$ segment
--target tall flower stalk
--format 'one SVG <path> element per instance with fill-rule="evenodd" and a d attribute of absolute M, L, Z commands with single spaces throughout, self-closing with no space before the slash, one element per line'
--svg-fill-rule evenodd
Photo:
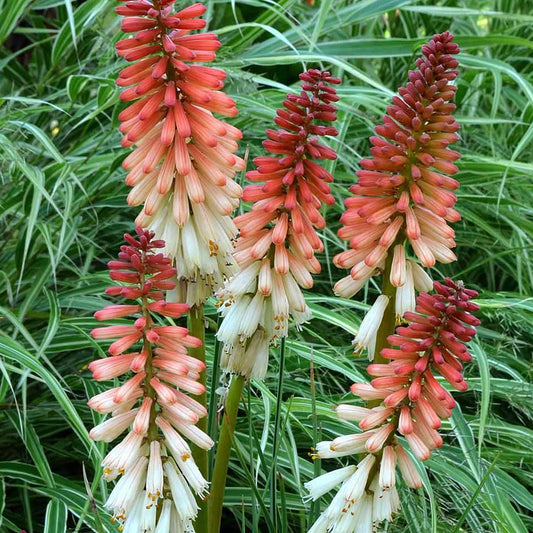
<path fill-rule="evenodd" d="M 222 91 L 226 75 L 223 70 L 203 65 L 214 60 L 220 44 L 215 33 L 191 33 L 205 27 L 206 21 L 199 18 L 207 11 L 203 4 L 197 3 L 173 12 L 174 0 L 143 0 L 124 3 L 115 9 L 123 17 L 121 30 L 134 35 L 117 43 L 118 54 L 133 64 L 121 70 L 117 84 L 125 88 L 120 98 L 129 105 L 119 114 L 122 145 L 134 149 L 123 161 L 123 168 L 128 171 L 126 182 L 132 188 L 128 196 L 128 204 L 144 206 L 136 220 L 137 225 L 151 229 L 165 244 L 164 252 L 171 258 L 176 269 L 175 288 L 167 292 L 168 302 L 185 302 L 191 305 L 190 328 L 203 337 L 203 301 L 237 271 L 232 252 L 237 230 L 230 217 L 238 204 L 242 191 L 232 178 L 245 167 L 244 161 L 235 154 L 242 134 L 238 129 L 218 119 L 215 115 L 234 117 L 237 113 L 235 102 Z M 203 474 L 207 476 L 207 455 L 202 449 L 194 449 Z M 205 361 L 204 346 L 195 349 L 195 356 Z M 198 399 L 206 406 L 205 394 Z M 201 517 L 206 528 L 207 517 Z"/>
<path fill-rule="evenodd" d="M 328 473 L 306 484 L 313 501 L 341 483 L 341 487 L 331 504 L 311 528 L 312 533 L 329 531 L 371 533 L 375 523 L 390 519 L 401 505 L 395 488 L 395 469 L 398 465 L 407 486 L 414 488 L 422 486 L 418 472 L 399 440 L 402 435 L 412 452 L 421 460 L 428 460 L 431 450 L 443 445 L 438 430 L 442 419 L 450 417 L 455 401 L 435 377 L 438 373 L 456 390 L 466 390 L 461 365 L 471 359 L 464 344 L 473 338 L 478 321 L 471 313 L 478 307 L 469 300 L 478 294 L 449 279 L 444 284 L 433 282 L 423 268 L 454 261 L 454 232 L 448 224 L 461 218 L 454 206 L 457 199 L 453 191 L 460 185 L 451 176 L 458 170 L 453 162 L 461 155 L 448 147 L 456 141 L 459 127 L 452 114 L 458 63 L 453 56 L 459 52 L 451 33 L 436 34 L 422 49 L 423 57 L 416 61 L 417 69 L 409 72 L 409 83 L 399 90 L 371 141 L 372 159 L 362 159 L 357 183 L 350 188 L 354 196 L 347 199 L 339 236 L 350 243 L 350 248 L 334 258 L 336 266 L 350 269 L 350 274 L 335 285 L 335 294 L 348 298 L 354 296 L 373 275 L 382 274 L 382 291 L 363 320 L 354 341 L 355 353 L 366 350 L 372 363 L 367 370 L 374 378 L 370 385 L 357 383 L 352 386 L 352 392 L 368 403 L 368 407 L 341 405 L 336 410 L 340 418 L 358 422 L 363 432 L 316 444 L 315 458 L 328 458 L 364 454 L 358 464 Z M 424 291 L 417 298 L 416 291 Z"/>
<path fill-rule="evenodd" d="M 257 184 L 247 186 L 243 195 L 243 201 L 254 202 L 251 210 L 233 220 L 239 231 L 234 256 L 241 270 L 218 292 L 220 312 L 224 318 L 217 335 L 223 343 L 221 367 L 234 375 L 229 390 L 215 463 L 210 511 L 211 531 L 218 531 L 231 444 L 240 397 L 246 378 L 265 378 L 270 347 L 287 336 L 290 318 L 297 327 L 311 317 L 302 290 L 313 286 L 312 274 L 320 273 L 320 264 L 314 254 L 323 250 L 323 243 L 315 230 L 325 228 L 325 221 L 319 211 L 323 203 L 331 204 L 335 202 L 328 185 L 334 178 L 316 161 L 336 159 L 336 152 L 319 141 L 320 136 L 337 136 L 337 128 L 327 124 L 336 121 L 336 107 L 332 104 L 339 99 L 333 86 L 341 82 L 328 73 L 312 69 L 301 74 L 302 90 L 300 94 L 288 94 L 274 120 L 280 129 L 267 131 L 268 139 L 263 142 L 264 147 L 271 155 L 254 158 L 256 169 L 247 173 L 247 179 Z"/>
<path fill-rule="evenodd" d="M 90 431 L 90 437 L 97 441 L 112 442 L 130 428 L 126 437 L 109 452 L 102 462 L 105 480 L 118 480 L 105 505 L 113 512 L 112 521 L 119 523 L 119 529 L 125 533 L 149 532 L 170 533 L 193 530 L 192 523 L 199 511 L 194 494 L 205 500 L 209 486 L 194 460 L 187 440 L 206 451 L 214 445 L 209 436 L 197 427 L 198 420 L 207 414 L 205 407 L 187 394 L 199 395 L 206 391 L 198 379 L 206 364 L 187 354 L 188 348 L 197 348 L 202 343 L 182 326 L 164 325 L 165 317 L 177 319 L 189 311 L 189 305 L 182 303 L 168 303 L 164 301 L 164 291 L 173 289 L 176 271 L 171 265 L 171 259 L 156 251 L 165 247 L 164 241 L 154 239 L 154 233 L 137 227 L 137 239 L 127 233 L 117 261 L 109 262 L 110 278 L 125 284 L 108 288 L 105 292 L 111 296 L 120 296 L 132 303 L 110 305 L 95 313 L 95 319 L 108 321 L 131 316 L 131 323 L 95 328 L 90 334 L 96 339 L 115 339 L 108 349 L 110 357 L 93 361 L 89 366 L 96 381 L 108 381 L 127 374 L 126 381 L 91 398 L 88 404 L 96 412 L 112 415 Z"/>

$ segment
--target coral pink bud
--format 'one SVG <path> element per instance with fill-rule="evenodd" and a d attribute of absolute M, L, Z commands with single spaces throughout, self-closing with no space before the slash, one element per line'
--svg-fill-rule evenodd
<path fill-rule="evenodd" d="M 89 365 L 89 369 L 93 374 L 93 378 L 97 381 L 102 381 L 112 379 L 126 373 L 130 368 L 131 363 L 137 355 L 135 352 L 131 354 L 125 354 L 92 361 Z"/>
<path fill-rule="evenodd" d="M 352 393 L 356 395 L 365 400 L 383 399 L 393 391 L 386 389 L 375 389 L 372 385 L 361 383 L 353 383 L 350 389 Z"/>
<path fill-rule="evenodd" d="M 138 333 L 137 327 L 133 326 L 107 326 L 109 327 L 96 328 L 91 331 L 91 336 L 96 339 L 110 339 Z"/>
<path fill-rule="evenodd" d="M 395 427 L 393 423 L 388 423 L 380 428 L 372 434 L 366 442 L 365 449 L 370 453 L 374 453 L 382 448 L 384 444 Z"/>
<path fill-rule="evenodd" d="M 398 424 L 398 428 L 401 434 L 405 435 L 413 432 L 413 422 L 411 416 L 411 411 L 408 405 L 404 405 L 401 407 L 400 414 Z"/>
<path fill-rule="evenodd" d="M 410 458 L 401 445 L 397 444 L 395 448 L 398 466 L 402 474 L 402 476 L 405 482 L 410 488 L 417 489 L 422 486 L 422 480 L 418 471 Z"/>
<path fill-rule="evenodd" d="M 118 388 L 113 397 L 113 401 L 118 404 L 129 400 L 137 395 L 140 389 L 140 385 L 145 377 L 145 373 L 141 372 L 128 380 L 122 386 Z"/>
<path fill-rule="evenodd" d="M 174 318 L 178 318 L 189 311 L 190 307 L 189 305 L 180 303 L 169 303 L 161 301 L 156 302 L 152 302 L 151 304 L 148 304 L 148 309 L 161 315 L 170 317 Z"/>
<path fill-rule="evenodd" d="M 422 377 L 423 376 L 419 375 L 413 379 L 411 384 L 409 387 L 409 398 L 411 402 L 415 402 L 419 400 L 420 399 L 422 383 Z"/>
<path fill-rule="evenodd" d="M 156 367 L 178 375 L 186 375 L 189 371 L 188 367 L 184 364 L 175 360 L 165 359 L 158 357 L 154 357 L 153 362 L 154 366 Z"/>
<path fill-rule="evenodd" d="M 372 413 L 365 417 L 359 424 L 360 428 L 365 431 L 365 430 L 370 429 L 382 424 L 386 420 L 394 413 L 394 409 L 390 408 L 385 408 L 383 409 L 377 408 L 372 410 Z"/>
<path fill-rule="evenodd" d="M 112 305 L 106 307 L 102 310 L 95 312 L 94 317 L 98 320 L 108 320 L 122 317 L 131 315 L 140 312 L 141 309 L 139 305 Z"/>
<path fill-rule="evenodd" d="M 403 387 L 398 390 L 388 395 L 384 400 L 384 405 L 390 407 L 394 407 L 401 403 L 407 396 L 408 392 L 408 387 Z"/>
<path fill-rule="evenodd" d="M 152 386 L 156 393 L 159 401 L 164 404 L 169 404 L 176 403 L 178 400 L 177 391 L 165 384 L 160 381 L 155 377 L 151 379 L 150 384 Z"/>
<path fill-rule="evenodd" d="M 136 329 L 136 333 L 131 334 L 127 335 L 116 341 L 111 344 L 108 350 L 110 354 L 114 355 L 118 355 L 125 351 L 138 341 L 143 335 L 141 331 L 137 330 Z"/>
<path fill-rule="evenodd" d="M 374 388 L 379 389 L 395 388 L 404 385 L 409 382 L 409 377 L 405 376 L 385 376 L 387 377 L 382 377 L 374 379 L 371 383 Z"/>
<path fill-rule="evenodd" d="M 134 421 L 132 430 L 136 432 L 143 435 L 147 432 L 149 425 L 150 417 L 153 401 L 150 397 L 145 397 L 139 409 Z"/>
<path fill-rule="evenodd" d="M 142 351 L 136 355 L 133 359 L 130 367 L 133 372 L 139 372 L 143 370 L 144 370 L 148 354 L 144 351 Z"/>
<path fill-rule="evenodd" d="M 421 396 L 415 406 L 414 411 L 417 418 L 421 417 L 425 423 L 429 426 L 434 429 L 438 429 L 441 425 L 441 421 L 435 411 L 427 400 L 422 396 Z"/>
<path fill-rule="evenodd" d="M 429 449 L 419 436 L 413 432 L 405 435 L 405 437 L 410 447 L 414 454 L 419 460 L 424 461 L 430 458 L 431 453 Z"/>
<path fill-rule="evenodd" d="M 406 280 L 406 270 L 405 249 L 403 243 L 394 247 L 393 259 L 390 276 L 390 281 L 393 286 L 398 287 L 404 284 Z"/>
<path fill-rule="evenodd" d="M 180 388 L 180 389 L 195 395 L 200 395 L 204 393 L 206 389 L 204 385 L 198 382 L 196 377 L 193 379 L 190 377 L 160 370 L 157 373 L 157 377 L 161 380 L 166 381 Z"/>

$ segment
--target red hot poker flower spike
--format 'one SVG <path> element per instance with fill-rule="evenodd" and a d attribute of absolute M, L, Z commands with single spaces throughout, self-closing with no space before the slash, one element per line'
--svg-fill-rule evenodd
<path fill-rule="evenodd" d="M 442 439 L 436 430 L 441 426 L 441 419 L 449 418 L 455 403 L 454 398 L 436 381 L 435 374 L 439 374 L 454 388 L 460 392 L 468 389 L 462 374 L 463 364 L 472 359 L 465 344 L 472 340 L 476 333 L 475 327 L 481 323 L 472 313 L 480 308 L 470 300 L 478 295 L 476 291 L 465 288 L 462 282 L 454 282 L 448 278 L 442 283 L 434 282 L 435 294 L 421 293 L 417 298 L 416 312 L 406 312 L 404 317 L 408 322 L 407 326 L 397 328 L 395 334 L 388 337 L 388 343 L 395 348 L 384 348 L 381 352 L 382 356 L 391 361 L 387 364 L 370 364 L 367 372 L 374 377 L 370 388 L 355 383 L 351 391 L 365 399 L 368 395 L 383 399 L 383 407 L 390 410 L 384 420 L 378 420 L 376 424 L 372 415 L 361 420 L 360 427 L 365 430 L 372 429 L 390 420 L 397 421 L 399 431 L 405 436 L 414 453 L 422 460 L 428 459 L 431 450 L 442 445 Z"/>
<path fill-rule="evenodd" d="M 337 495 L 315 524 L 314 528 L 321 531 L 342 524 L 345 531 L 359 531 L 358 526 L 365 522 L 365 531 L 384 520 L 391 521 L 400 507 L 400 501 L 396 488 L 396 466 L 400 472 L 406 485 L 416 489 L 422 487 L 422 479 L 411 459 L 397 439 L 398 432 L 404 436 L 413 453 L 421 460 L 428 460 L 432 450 L 442 445 L 442 439 L 438 432 L 442 420 L 451 416 L 454 400 L 435 378 L 435 373 L 439 373 L 458 390 L 466 390 L 466 384 L 461 375 L 462 363 L 471 359 L 464 344 L 473 338 L 479 320 L 471 314 L 479 309 L 470 299 L 477 296 L 477 292 L 464 287 L 463 283 L 446 279 L 443 284 L 435 282 L 436 295 L 424 293 L 418 296 L 416 312 L 405 313 L 410 325 L 396 329 L 397 333 L 388 339 L 396 349 L 384 349 L 381 354 L 391 361 L 387 364 L 371 364 L 368 368 L 369 374 L 375 377 L 371 384 L 357 383 L 352 386 L 352 392 L 365 400 L 382 400 L 382 405 L 372 408 L 340 404 L 336 409 L 339 418 L 359 422 L 362 433 L 340 436 L 331 441 L 318 442 L 313 458 L 334 458 L 357 454 L 365 454 L 357 466 L 348 466 L 326 474 L 306 483 L 310 498 L 315 500 L 324 494 L 324 486 L 329 487 L 342 483 Z"/>
<path fill-rule="evenodd" d="M 128 1 L 115 9 L 123 17 L 122 29 L 135 35 L 117 42 L 117 52 L 132 64 L 121 71 L 117 84 L 124 88 L 120 99 L 130 104 L 119 115 L 123 146 L 135 148 L 122 164 L 128 172 L 126 183 L 133 187 L 128 196 L 129 205 L 145 205 L 137 220 L 138 225 L 150 228 L 167 242 L 166 252 L 175 262 L 181 280 L 195 282 L 184 288 L 179 283 L 177 299 L 199 304 L 234 271 L 231 240 L 237 233 L 229 217 L 238 204 L 242 190 L 233 180 L 236 172 L 244 169 L 244 161 L 235 154 L 242 134 L 238 129 L 216 118 L 213 113 L 229 116 L 237 115 L 236 103 L 222 91 L 226 74 L 222 70 L 198 64 L 212 61 L 220 44 L 215 33 L 190 33 L 205 27 L 206 21 L 198 18 L 207 10 L 200 2 L 172 13 L 173 1 L 144 0 L 136 2 Z"/>
<path fill-rule="evenodd" d="M 458 182 L 449 176 L 459 171 L 453 162 L 461 155 L 448 147 L 458 140 L 459 126 L 452 115 L 455 105 L 451 102 L 457 88 L 451 84 L 458 74 L 458 61 L 452 56 L 460 52 L 449 31 L 434 36 L 430 42 L 422 47 L 423 58 L 416 60 L 417 70 L 410 71 L 407 85 L 399 89 L 399 96 L 394 96 L 381 125 L 375 128 L 377 136 L 370 137 L 372 158 L 360 160 L 362 170 L 357 172 L 358 180 L 350 189 L 354 196 L 346 200 L 347 209 L 341 219 L 343 226 L 339 231 L 339 237 L 350 242 L 351 249 L 335 256 L 334 263 L 341 268 L 350 268 L 353 288 L 342 292 L 353 295 L 360 285 L 359 281 L 367 279 L 384 260 L 393 244 L 404 235 L 409 241 L 416 255 L 424 266 L 431 267 L 437 261 L 448 263 L 456 259 L 451 249 L 455 246 L 454 232 L 446 223 L 459 221 L 460 216 L 453 208 L 457 198 L 452 191 L 458 188 Z"/>
<path fill-rule="evenodd" d="M 248 180 L 259 184 L 246 186 L 243 200 L 254 202 L 252 210 L 234 219 L 241 233 L 236 243 L 234 256 L 241 269 L 217 294 L 224 320 L 218 334 L 219 339 L 224 342 L 222 365 L 227 369 L 247 376 L 264 377 L 267 368 L 269 344 L 287 335 L 289 316 L 298 325 L 306 321 L 310 313 L 301 289 L 313 287 L 312 273 L 320 272 L 320 265 L 314 253 L 323 249 L 323 244 L 315 229 L 325 228 L 325 221 L 319 211 L 323 203 L 332 204 L 334 200 L 328 185 L 334 178 L 317 161 L 336 158 L 336 152 L 319 141 L 319 137 L 337 135 L 337 129 L 327 123 L 336 120 L 336 107 L 331 103 L 339 100 L 332 86 L 341 82 L 327 72 L 311 69 L 301 74 L 302 90 L 299 95 L 289 94 L 283 103 L 284 109 L 278 109 L 275 121 L 281 130 L 267 130 L 268 139 L 263 143 L 266 150 L 273 155 L 257 157 L 254 161 L 258 168 L 247 173 Z"/>
<path fill-rule="evenodd" d="M 302 88 L 300 95 L 288 94 L 283 103 L 284 109 L 278 109 L 275 123 L 282 128 L 278 130 L 267 130 L 268 139 L 263 142 L 264 148 L 273 155 L 254 158 L 257 169 L 247 173 L 247 179 L 264 184 L 246 186 L 242 200 L 254 202 L 253 210 L 236 218 L 235 222 L 243 238 L 238 242 L 236 257 L 241 266 L 256 258 L 258 249 L 250 245 L 254 240 L 262 238 L 275 246 L 274 257 L 278 265 L 285 265 L 285 248 L 289 248 L 298 260 L 309 272 L 318 273 L 321 266 L 314 257 L 314 252 L 323 250 L 323 245 L 314 228 L 324 229 L 326 223 L 319 211 L 322 203 L 333 204 L 335 200 L 327 183 L 333 181 L 333 176 L 315 160 L 336 159 L 337 155 L 335 151 L 319 142 L 319 136 L 336 136 L 338 132 L 335 127 L 321 124 L 337 120 L 336 107 L 331 104 L 339 99 L 331 84 L 340 84 L 340 79 L 332 77 L 329 73 L 311 69 L 301 74 Z M 259 217 L 264 222 L 259 228 L 256 222 Z"/>
<path fill-rule="evenodd" d="M 116 339 L 109 347 L 110 357 L 93 361 L 89 366 L 96 381 L 107 381 L 127 374 L 131 375 L 121 386 L 109 389 L 91 398 L 88 404 L 96 412 L 112 415 L 90 431 L 90 438 L 110 443 L 132 426 L 127 436 L 107 454 L 102 463 L 105 479 L 112 480 L 122 475 L 106 502 L 106 507 L 113 511 L 113 520 L 139 526 L 135 530 L 147 528 L 170 532 L 165 526 L 169 515 L 175 516 L 174 529 L 189 530 L 197 512 L 196 506 L 184 505 L 184 493 L 194 501 L 191 490 L 203 498 L 208 490 L 208 483 L 202 476 L 192 457 L 190 448 L 183 436 L 205 450 L 212 446 L 212 439 L 196 427 L 197 420 L 207 414 L 204 407 L 184 393 L 201 394 L 206 388 L 198 381 L 205 364 L 188 355 L 187 348 L 200 346 L 202 341 L 190 335 L 185 327 L 158 325 L 163 317 L 178 318 L 189 311 L 188 304 L 164 302 L 164 291 L 174 289 L 175 270 L 171 265 L 171 259 L 157 252 L 165 247 L 164 241 L 154 239 L 154 233 L 136 227 L 137 238 L 127 234 L 117 260 L 109 261 L 110 277 L 126 285 L 109 287 L 106 292 L 111 296 L 119 296 L 136 302 L 109 306 L 94 314 L 97 320 L 109 320 L 132 316 L 130 325 L 115 325 L 92 329 L 91 335 L 96 339 Z M 167 456 L 163 467 L 162 454 Z M 154 511 L 162 509 L 160 516 Z"/>

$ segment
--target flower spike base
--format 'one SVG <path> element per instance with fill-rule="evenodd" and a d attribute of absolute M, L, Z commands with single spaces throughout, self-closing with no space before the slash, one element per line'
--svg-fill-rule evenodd
<path fill-rule="evenodd" d="M 192 524 L 199 510 L 194 494 L 204 500 L 208 491 L 208 483 L 194 460 L 188 441 L 205 450 L 210 449 L 214 442 L 196 425 L 207 413 L 204 406 L 189 396 L 205 394 L 205 386 L 197 381 L 206 364 L 188 354 L 188 350 L 200 347 L 202 342 L 182 326 L 160 325 L 166 318 L 178 319 L 189 310 L 188 304 L 164 302 L 164 291 L 174 289 L 175 269 L 171 267 L 171 259 L 156 251 L 166 246 L 164 242 L 153 239 L 153 233 L 137 228 L 137 239 L 127 234 L 117 260 L 109 262 L 110 278 L 126 285 L 109 287 L 106 292 L 111 296 L 120 296 L 133 302 L 127 304 L 111 305 L 94 314 L 97 320 L 112 320 L 131 316 L 131 323 L 97 328 L 90 333 L 96 339 L 116 339 L 109 348 L 110 357 L 93 361 L 89 367 L 97 381 L 107 381 L 128 374 L 127 380 L 121 385 L 107 390 L 90 399 L 89 406 L 97 412 L 110 415 L 106 420 L 91 430 L 90 435 L 94 440 L 112 442 L 130 428 L 126 437 L 107 454 L 102 464 L 106 481 L 118 480 L 105 505 L 113 512 L 113 519 L 125 533 L 142 533 L 152 531 L 171 533 L 194 530 Z"/>
<path fill-rule="evenodd" d="M 227 474 L 233 438 L 241 396 L 243 391 L 246 380 L 244 376 L 237 374 L 233 376 L 226 399 L 223 421 L 219 435 L 210 496 L 208 500 L 209 520 L 208 533 L 219 533 L 220 529 Z"/>

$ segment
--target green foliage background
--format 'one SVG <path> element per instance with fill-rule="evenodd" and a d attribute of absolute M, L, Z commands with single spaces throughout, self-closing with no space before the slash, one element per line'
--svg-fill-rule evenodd
<path fill-rule="evenodd" d="M 247 388 L 231 464 L 223 530 L 301 532 L 329 499 L 316 506 L 302 502 L 303 484 L 322 468 L 332 469 L 334 460 L 312 465 L 306 454 L 316 439 L 350 432 L 353 426 L 336 420 L 330 407 L 347 396 L 350 383 L 365 380 L 365 361 L 352 358 L 349 343 L 376 288 L 350 302 L 333 297 L 330 287 L 343 274 L 331 265 L 331 257 L 345 246 L 336 236 L 339 214 L 359 159 L 368 153 L 368 138 L 398 85 L 403 84 L 422 43 L 434 33 L 451 29 L 462 49 L 457 116 L 462 125 L 459 206 L 464 219 L 456 225 L 459 262 L 434 270 L 434 278 L 450 274 L 481 290 L 482 325 L 467 373 L 470 391 L 456 395 L 462 406 L 444 426 L 445 444 L 425 466 L 425 489 L 417 492 L 402 490 L 403 513 L 385 529 L 391 532 L 525 532 L 533 530 L 533 429 L 533 388 L 531 379 L 533 200 L 532 174 L 533 100 L 533 2 L 529 0 L 317 0 L 314 8 L 301 0 L 207 0 L 209 25 L 224 41 L 216 63 L 228 71 L 227 92 L 236 99 L 241 113 L 233 122 L 244 131 L 241 153 L 261 154 L 261 142 L 286 91 L 297 91 L 298 73 L 306 66 L 323 66 L 342 78 L 338 139 L 329 140 L 340 156 L 331 166 L 338 205 L 328 209 L 322 272 L 308 298 L 315 316 L 301 333 L 290 333 L 280 396 L 278 352 L 273 349 L 270 377 Z M 96 323 L 91 314 L 106 303 L 102 295 L 108 281 L 104 264 L 115 255 L 123 233 L 131 230 L 137 209 L 127 207 L 117 115 L 121 107 L 114 81 L 123 63 L 113 51 L 120 34 L 113 0 L 0 0 L 0 451 L 0 532 L 115 531 L 102 507 L 108 488 L 99 479 L 103 445 L 89 441 L 87 430 L 97 421 L 86 405 L 87 398 L 105 387 L 92 381 L 85 366 L 104 351 L 87 334 Z M 213 359 L 216 315 L 212 301 L 206 308 L 210 322 L 208 358 Z M 277 493 L 270 494 L 270 476 L 277 471 Z M 314 390 L 311 386 L 311 360 L 314 367 Z M 97 509 L 93 509 L 87 493 L 92 493 Z"/>

